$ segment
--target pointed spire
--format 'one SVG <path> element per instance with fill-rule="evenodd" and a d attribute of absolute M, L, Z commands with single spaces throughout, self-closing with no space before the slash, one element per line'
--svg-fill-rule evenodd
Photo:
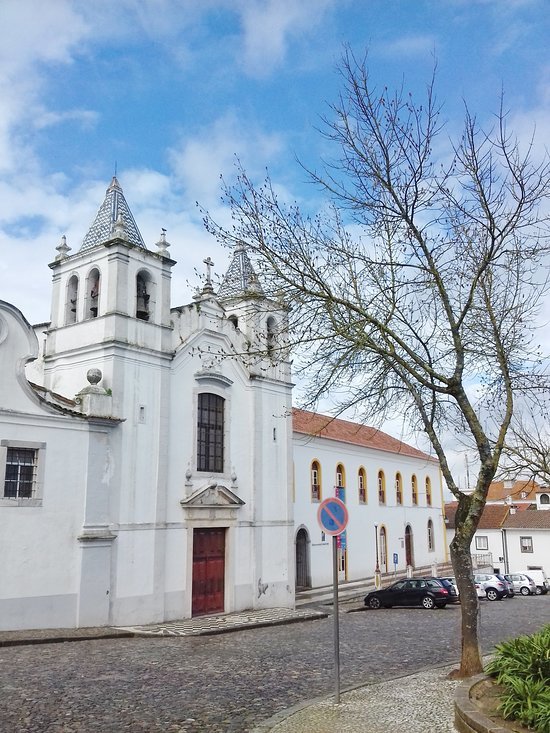
<path fill-rule="evenodd" d="M 222 298 L 230 298 L 253 293 L 259 295 L 263 295 L 263 291 L 260 283 L 247 254 L 244 243 L 239 242 L 235 247 L 231 261 L 222 282 L 218 292 L 218 297 Z"/>
<path fill-rule="evenodd" d="M 113 176 L 111 183 L 107 189 L 105 197 L 87 234 L 79 251 L 85 251 L 102 244 L 114 238 L 121 238 L 136 246 L 146 249 L 145 244 L 134 219 L 117 178 Z"/>

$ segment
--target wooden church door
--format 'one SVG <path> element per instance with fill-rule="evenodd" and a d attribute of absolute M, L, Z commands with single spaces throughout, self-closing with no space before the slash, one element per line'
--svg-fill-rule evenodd
<path fill-rule="evenodd" d="M 223 612 L 224 608 L 225 545 L 225 529 L 194 529 L 193 536 L 193 567 L 192 590 L 192 616 Z"/>

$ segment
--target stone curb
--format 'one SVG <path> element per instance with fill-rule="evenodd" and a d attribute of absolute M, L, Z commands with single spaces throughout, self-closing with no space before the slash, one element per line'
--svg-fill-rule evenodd
<path fill-rule="evenodd" d="M 0 632 L 0 648 L 5 647 L 85 641 L 92 641 L 100 639 L 139 638 L 171 639 L 189 637 L 217 635 L 244 630 L 273 626 L 279 626 L 325 618 L 329 616 L 328 612 L 316 610 L 311 612 L 307 615 L 277 619 L 273 618 L 262 620 L 237 622 L 216 628 L 189 629 L 183 633 L 175 633 L 151 631 L 137 627 L 101 627 L 85 630 L 73 629 L 41 630 L 14 632 Z"/>
<path fill-rule="evenodd" d="M 28 637 L 0 638 L 0 647 L 6 647 L 45 644 L 87 641 L 92 641 L 102 639 L 132 638 L 136 634 L 126 631 L 117 631 L 110 629 L 103 633 L 91 634 L 75 634 L 44 636 L 46 635 L 38 635 L 34 637 Z"/>
<path fill-rule="evenodd" d="M 489 678 L 484 673 L 471 678 L 469 678 L 460 684 L 455 693 L 455 726 L 459 733 L 510 733 L 509 729 L 503 727 L 481 712 L 471 697 L 472 690 L 479 684 Z"/>

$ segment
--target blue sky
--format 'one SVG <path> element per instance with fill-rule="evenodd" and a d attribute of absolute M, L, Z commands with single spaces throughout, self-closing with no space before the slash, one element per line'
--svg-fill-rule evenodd
<path fill-rule="evenodd" d="M 223 274 L 229 257 L 205 231 L 195 201 L 210 209 L 218 220 L 229 221 L 220 201 L 220 173 L 230 180 L 237 155 L 253 178 L 260 180 L 268 167 L 279 192 L 313 212 L 324 204 L 318 190 L 309 186 L 297 159 L 311 167 L 334 152 L 315 129 L 337 97 L 340 83 L 336 68 L 345 43 L 360 57 L 367 49 L 372 81 L 391 88 L 404 82 L 405 89 L 421 95 L 437 59 L 437 89 L 451 136 L 461 129 L 465 100 L 481 122 L 489 125 L 503 88 L 510 127 L 526 142 L 536 126 L 538 154 L 550 140 L 550 0 L 46 0 L 0 0 L 0 298 L 16 305 L 32 324 L 50 319 L 51 272 L 49 267 L 62 234 L 77 252 L 115 170 L 146 244 L 152 248 L 164 226 L 174 260 L 171 303 L 176 306 L 190 301 L 206 256 L 213 257 L 217 274 Z"/>
<path fill-rule="evenodd" d="M 167 228 L 173 258 L 178 261 L 173 280 L 173 306 L 189 301 L 204 257 L 210 255 L 221 273 L 228 257 L 204 231 L 195 201 L 226 217 L 219 203 L 219 175 L 231 178 L 235 154 L 253 176 L 261 177 L 267 166 L 280 189 L 313 209 L 321 204 L 295 159 L 312 166 L 331 149 L 314 129 L 337 96 L 340 82 L 335 70 L 345 42 L 360 56 L 368 48 L 372 80 L 379 85 L 403 84 L 414 93 L 422 92 L 437 57 L 439 99 L 443 102 L 450 133 L 460 128 L 464 98 L 483 122 L 498 108 L 500 90 L 504 87 L 511 125 L 526 139 L 536 124 L 540 145 L 548 140 L 550 129 L 550 2 L 544 0 L 120 0 L 0 0 L 0 297 L 17 305 L 32 323 L 49 319 L 50 263 L 62 233 L 76 252 L 102 200 L 116 166 L 121 185 L 147 244 L 152 247 L 162 227 Z"/>

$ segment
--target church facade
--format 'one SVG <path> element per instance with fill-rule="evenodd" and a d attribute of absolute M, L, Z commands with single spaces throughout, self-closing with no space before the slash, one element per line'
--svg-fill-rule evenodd
<path fill-rule="evenodd" d="M 348 500 L 360 508 L 339 548 L 342 581 L 371 574 L 382 557 L 373 551 L 373 531 L 381 542 L 386 572 L 390 571 L 389 553 L 397 552 L 399 567 L 445 561 L 441 482 L 436 461 L 392 438 L 380 446 L 373 437 L 326 434 L 326 426 L 308 422 L 310 413 L 293 411 L 290 360 L 284 345 L 285 309 L 266 298 L 243 247 L 236 247 L 220 288 L 215 293 L 209 271 L 204 286 L 185 306 L 171 307 L 171 271 L 174 265 L 164 231 L 153 251 L 146 247 L 116 177 L 79 249 L 73 254 L 63 237 L 53 263 L 51 321 L 31 327 L 16 306 L 0 301 L 0 474 L 3 478 L 0 519 L 4 571 L 0 592 L 0 629 L 149 623 L 210 613 L 293 606 L 296 585 L 319 585 L 326 581 L 326 541 L 315 522 L 317 506 L 330 493 L 342 496 L 346 483 L 338 466 L 348 465 Z M 319 480 L 321 465 L 336 478 L 325 480 L 322 497 Z M 387 480 L 387 499 L 372 488 Z"/>

